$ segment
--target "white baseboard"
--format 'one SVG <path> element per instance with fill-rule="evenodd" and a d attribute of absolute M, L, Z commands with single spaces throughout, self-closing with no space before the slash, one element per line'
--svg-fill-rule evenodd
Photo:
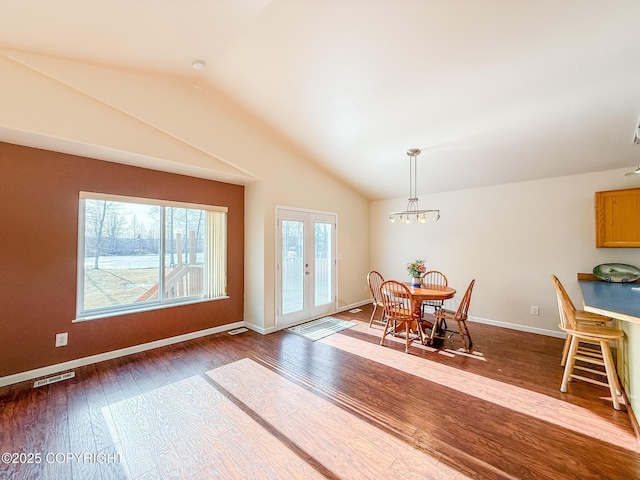
<path fill-rule="evenodd" d="M 371 304 L 372 300 L 371 299 L 367 299 L 367 300 L 354 303 L 349 305 L 345 305 L 341 307 L 338 311 L 334 312 L 335 313 L 346 311 L 366 305 Z"/>
<path fill-rule="evenodd" d="M 632 406 L 633 402 L 626 394 L 626 393 L 623 389 L 623 394 L 625 397 L 626 402 L 627 410 L 634 432 L 636 436 L 636 440 L 640 443 L 640 426 L 636 417 Z"/>
<path fill-rule="evenodd" d="M 560 338 L 565 338 L 566 334 L 560 331 L 544 329 L 517 324 L 515 324 L 477 317 L 469 316 L 469 321 L 479 323 L 505 328 L 548 336 Z"/>
<path fill-rule="evenodd" d="M 69 370 L 83 366 L 132 354 L 189 340 L 246 326 L 244 321 L 233 323 L 172 337 L 99 354 L 69 361 L 7 376 L 0 377 L 0 387 L 33 379 L 40 377 L 54 374 L 65 370 Z"/>
<path fill-rule="evenodd" d="M 245 322 L 245 327 L 250 329 L 260 334 L 265 335 L 277 331 L 275 327 L 266 328 L 256 325 Z"/>

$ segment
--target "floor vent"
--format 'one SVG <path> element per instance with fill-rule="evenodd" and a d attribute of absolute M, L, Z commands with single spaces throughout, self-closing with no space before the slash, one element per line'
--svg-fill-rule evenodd
<path fill-rule="evenodd" d="M 34 388 L 50 384 L 69 379 L 75 377 L 75 372 L 67 372 L 62 374 L 43 379 L 35 381 L 33 387 Z"/>
<path fill-rule="evenodd" d="M 246 332 L 248 331 L 248 329 L 243 327 L 244 328 L 240 328 L 233 330 L 229 331 L 230 336 L 231 335 L 234 335 Z"/>

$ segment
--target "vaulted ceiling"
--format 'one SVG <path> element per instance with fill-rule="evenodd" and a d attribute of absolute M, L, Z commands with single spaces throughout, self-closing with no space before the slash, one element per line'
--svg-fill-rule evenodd
<path fill-rule="evenodd" d="M 176 75 L 225 93 L 320 164 L 373 199 L 407 196 L 409 186 L 407 149 L 422 148 L 418 161 L 418 194 L 628 167 L 631 171 L 640 161 L 640 147 L 632 143 L 640 116 L 640 2 L 633 0 L 254 0 L 3 0 L 0 4 L 0 49 L 11 49 L 124 68 Z M 206 69 L 195 72 L 190 66 L 195 58 L 205 61 Z"/>

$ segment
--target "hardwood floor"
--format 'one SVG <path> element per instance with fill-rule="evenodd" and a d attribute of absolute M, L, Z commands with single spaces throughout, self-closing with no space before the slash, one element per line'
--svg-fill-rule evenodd
<path fill-rule="evenodd" d="M 566 394 L 560 393 L 562 340 L 473 323 L 469 325 L 476 349 L 471 355 L 458 350 L 463 344 L 456 336 L 437 349 L 412 344 L 409 355 L 404 353 L 404 339 L 389 337 L 380 348 L 381 326 L 368 327 L 369 306 L 357 314 L 345 312 L 333 316 L 358 321 L 358 325 L 313 343 L 287 331 L 264 336 L 251 332 L 233 336 L 224 333 L 75 369 L 76 378 L 34 389 L 32 381 L 0 389 L 0 453 L 33 454 L 8 458 L 18 463 L 0 462 L 0 479 L 93 479 L 219 478 L 230 479 L 397 478 L 640 479 L 640 452 L 627 413 L 613 410 L 607 388 L 572 381 Z"/>

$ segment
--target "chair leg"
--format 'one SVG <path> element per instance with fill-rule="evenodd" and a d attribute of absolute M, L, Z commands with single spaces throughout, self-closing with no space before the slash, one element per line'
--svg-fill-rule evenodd
<path fill-rule="evenodd" d="M 570 379 L 571 374 L 572 374 L 575 362 L 575 356 L 578 346 L 579 341 L 576 336 L 572 336 L 568 356 L 568 362 L 564 370 L 562 382 L 560 390 L 561 392 L 566 393 L 567 385 Z"/>
<path fill-rule="evenodd" d="M 615 380 L 615 384 L 616 392 L 618 396 L 622 396 L 622 389 L 619 378 L 617 374 L 617 369 L 616 371 L 615 366 L 613 372 L 614 372 L 613 376 Z"/>
<path fill-rule="evenodd" d="M 600 344 L 605 365 L 605 369 L 612 398 L 614 409 L 621 410 L 621 407 L 619 402 L 617 390 L 619 389 L 618 384 L 617 375 L 611 352 L 607 341 L 601 339 Z"/>
<path fill-rule="evenodd" d="M 440 318 L 434 317 L 434 321 L 432 327 L 431 333 L 429 339 L 429 344 L 432 345 L 434 344 L 434 340 L 437 333 L 440 330 L 442 323 L 444 320 Z"/>
<path fill-rule="evenodd" d="M 463 338 L 466 334 L 467 342 L 465 342 L 467 346 L 467 353 L 470 353 L 472 349 L 473 345 L 473 343 L 468 327 L 466 323 L 466 320 L 463 320 L 459 323 L 461 323 L 464 329 L 465 335 L 464 333 Z"/>
<path fill-rule="evenodd" d="M 571 335 L 567 334 L 564 344 L 563 349 L 561 362 L 560 366 L 565 367 L 571 342 Z"/>
<path fill-rule="evenodd" d="M 369 327 L 373 326 L 372 325 L 372 324 L 378 306 L 376 301 L 375 303 L 374 301 L 373 306 L 374 304 L 373 309 L 370 319 L 369 323 Z"/>
<path fill-rule="evenodd" d="M 425 328 L 422 321 L 422 316 L 420 321 L 417 322 L 417 328 L 420 341 L 423 345 L 426 345 L 428 341 L 427 342 L 427 337 L 425 332 Z"/>
<path fill-rule="evenodd" d="M 472 345 L 471 338 L 468 332 L 468 329 L 464 320 L 456 320 L 458 327 L 458 332 L 461 336 L 465 350 L 468 354 Z"/>
<path fill-rule="evenodd" d="M 410 337 L 410 330 L 411 330 L 410 326 L 410 322 L 405 322 L 405 334 L 406 340 L 405 353 L 409 353 Z"/>
<path fill-rule="evenodd" d="M 388 319 L 387 320 L 380 343 L 381 346 L 385 346 L 383 345 L 391 323 L 389 319 Z"/>

